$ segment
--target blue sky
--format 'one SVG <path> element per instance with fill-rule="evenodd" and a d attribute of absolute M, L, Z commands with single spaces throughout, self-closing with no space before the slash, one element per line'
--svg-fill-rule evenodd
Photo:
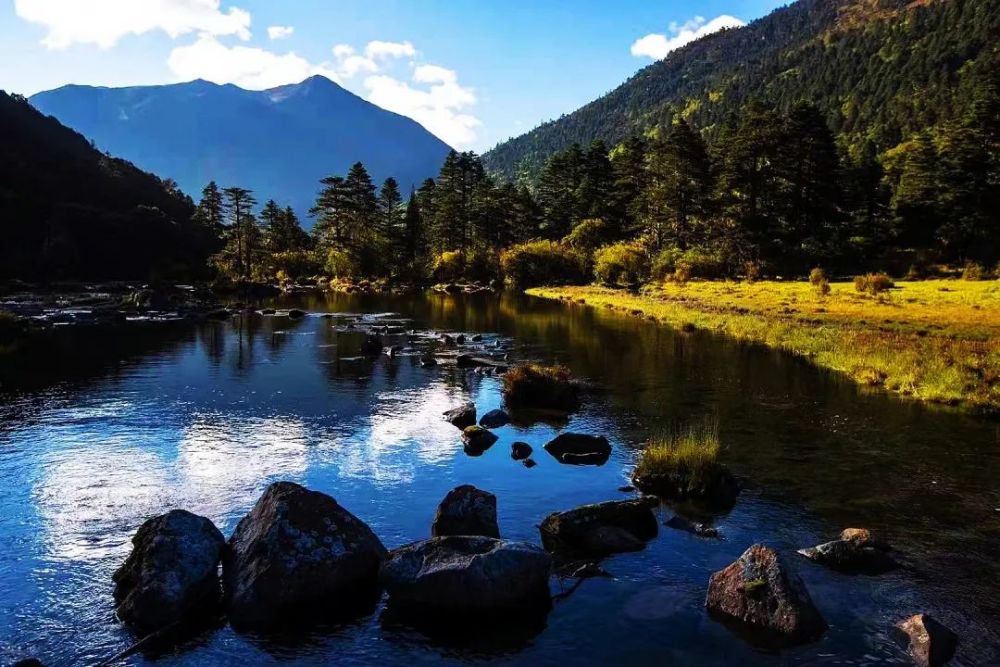
<path fill-rule="evenodd" d="M 413 117 L 457 148 L 484 151 L 499 141 L 575 109 L 611 89 L 677 45 L 707 31 L 755 19 L 786 3 L 780 0 L 605 0 L 504 0 L 326 0 L 15 0 L 0 5 L 0 89 L 28 94 L 70 83 L 116 86 L 168 83 L 199 78 L 260 89 L 322 73 L 379 105 Z"/>

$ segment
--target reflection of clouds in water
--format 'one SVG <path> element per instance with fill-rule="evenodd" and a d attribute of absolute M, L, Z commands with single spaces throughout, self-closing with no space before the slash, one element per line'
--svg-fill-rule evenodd
<path fill-rule="evenodd" d="M 174 458 L 157 432 L 129 431 L 103 437 L 99 445 L 84 438 L 79 445 L 50 452 L 33 495 L 42 521 L 46 551 L 52 559 L 94 560 L 116 553 L 125 556 L 128 541 L 143 520 L 178 506 L 209 517 L 221 524 L 221 518 L 246 510 L 268 482 L 278 478 L 300 478 L 307 467 L 307 429 L 300 421 L 282 418 L 235 419 L 216 415 L 202 416 L 182 430 Z"/>
<path fill-rule="evenodd" d="M 424 465 L 442 466 L 454 457 L 460 435 L 457 429 L 442 418 L 442 413 L 466 400 L 444 384 L 439 382 L 425 387 L 397 392 L 388 392 L 378 395 L 371 414 L 348 442 L 338 448 L 338 461 L 342 475 L 369 478 L 380 484 L 392 484 L 412 481 L 417 468 Z"/>

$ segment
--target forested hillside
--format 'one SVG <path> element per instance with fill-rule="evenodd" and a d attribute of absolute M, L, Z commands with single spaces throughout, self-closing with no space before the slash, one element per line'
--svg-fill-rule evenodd
<path fill-rule="evenodd" d="M 997 68 L 997 36 L 1000 32 L 1000 2 L 996 0 L 801 0 L 739 29 L 721 32 L 696 41 L 644 69 L 615 90 L 572 113 L 495 147 L 483 157 L 487 170 L 508 176 L 525 175 L 535 179 L 546 159 L 555 152 L 599 138 L 612 147 L 630 135 L 658 125 L 668 127 L 675 117 L 682 117 L 699 130 L 711 144 L 719 134 L 724 119 L 753 99 L 783 114 L 802 101 L 814 104 L 832 129 L 841 148 L 858 155 L 869 144 L 881 154 L 925 129 L 960 116 L 971 93 L 966 83 L 982 73 Z"/>
<path fill-rule="evenodd" d="M 160 275 L 180 278 L 204 274 L 206 257 L 218 246 L 215 235 L 192 222 L 193 203 L 171 182 L 142 171 L 127 161 L 111 157 L 94 149 L 87 139 L 34 109 L 24 98 L 0 92 L 0 229 L 0 278 L 49 279 L 149 278 Z"/>

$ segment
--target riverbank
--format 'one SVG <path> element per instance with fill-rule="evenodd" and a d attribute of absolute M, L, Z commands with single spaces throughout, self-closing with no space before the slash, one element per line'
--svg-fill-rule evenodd
<path fill-rule="evenodd" d="M 648 287 L 638 294 L 596 286 L 537 288 L 526 290 L 529 295 L 616 310 L 643 317 L 681 330 L 708 329 L 746 342 L 762 344 L 804 356 L 819 366 L 843 373 L 861 385 L 880 387 L 921 401 L 958 405 L 987 414 L 1000 414 L 1000 281 L 933 280 L 896 283 L 896 287 L 876 297 L 856 292 L 853 283 L 831 283 L 829 295 L 822 295 L 806 282 L 694 282 Z"/>

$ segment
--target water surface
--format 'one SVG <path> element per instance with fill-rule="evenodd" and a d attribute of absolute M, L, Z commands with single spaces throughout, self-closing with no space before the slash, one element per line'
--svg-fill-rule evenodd
<path fill-rule="evenodd" d="M 517 296 L 419 294 L 404 296 L 315 295 L 284 299 L 279 305 L 307 307 L 313 314 L 303 319 L 257 317 L 202 324 L 131 324 L 114 329 L 64 328 L 0 362 L 0 663 L 31 654 L 52 665 L 90 665 L 127 647 L 133 640 L 112 616 L 111 575 L 128 554 L 131 536 L 144 519 L 178 506 L 212 518 L 227 537 L 268 483 L 285 478 L 330 494 L 373 528 L 390 548 L 427 536 L 436 505 L 450 488 L 468 482 L 498 495 L 500 532 L 506 537 L 538 542 L 537 525 L 547 513 L 589 502 L 630 497 L 621 491 L 642 441 L 667 429 L 707 418 L 719 421 L 726 461 L 748 485 L 733 511 L 715 521 L 723 540 L 705 540 L 664 527 L 644 551 L 610 558 L 603 565 L 615 578 L 590 580 L 554 607 L 545 629 L 533 636 L 443 642 L 383 621 L 380 610 L 351 624 L 322 631 L 296 642 L 268 643 L 222 628 L 157 661 L 159 665 L 335 664 L 698 664 L 703 665 L 906 664 L 905 655 L 885 631 L 895 620 L 919 611 L 930 612 L 962 635 L 957 665 L 1000 663 L 1000 437 L 996 423 L 859 389 L 796 358 L 702 333 L 685 334 L 606 311 Z M 469 399 L 483 412 L 501 405 L 498 379 L 451 367 L 420 368 L 416 356 L 359 358 L 360 328 L 389 326 L 391 331 L 483 333 L 482 352 L 564 363 L 591 384 L 582 409 L 566 423 L 498 428 L 500 441 L 480 457 L 469 456 L 441 412 Z M 787 551 L 831 627 L 821 641 L 781 653 L 756 651 L 706 615 L 703 606 L 708 577 L 757 541 Z M 837 575 L 793 555 L 794 549 L 830 539 L 846 526 L 868 526 L 902 550 L 918 567 L 875 577 Z M 560 465 L 540 448 L 563 427 L 610 437 L 614 456 L 601 467 Z M 510 459 L 510 444 L 519 439 L 533 445 L 538 466 L 531 470 Z M 554 593 L 571 583 L 553 579 Z"/>

